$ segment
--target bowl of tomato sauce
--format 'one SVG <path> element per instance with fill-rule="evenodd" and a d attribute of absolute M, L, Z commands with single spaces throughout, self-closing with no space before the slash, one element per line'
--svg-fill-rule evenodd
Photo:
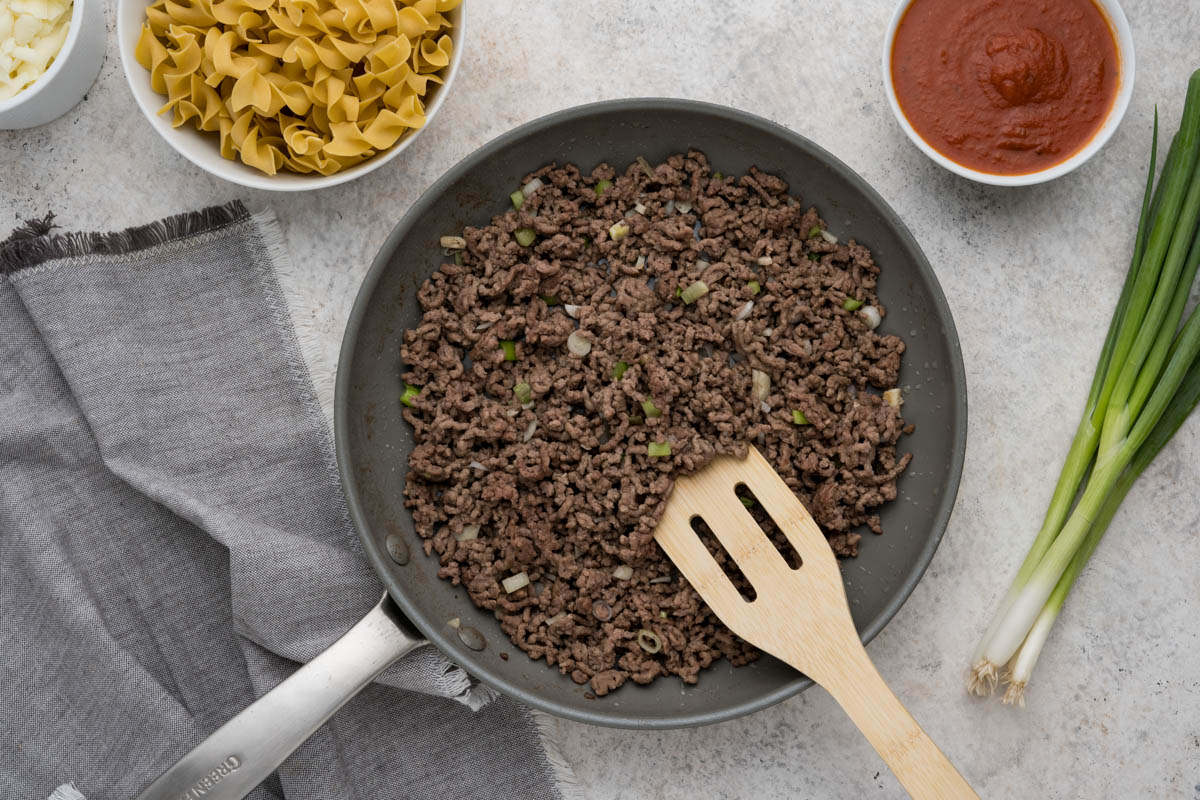
<path fill-rule="evenodd" d="M 1009 186 L 1030 185 L 1062 176 L 1081 165 L 1104 145 L 1121 121 L 1130 100 L 1134 77 L 1134 51 L 1129 23 L 1116 0 L 902 0 L 891 22 L 883 55 L 884 82 L 891 107 L 905 133 L 931 159 L 955 173 L 982 183 Z"/>

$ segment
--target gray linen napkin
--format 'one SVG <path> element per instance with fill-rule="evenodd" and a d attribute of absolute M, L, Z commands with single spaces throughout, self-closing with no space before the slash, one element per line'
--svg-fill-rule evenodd
<path fill-rule="evenodd" d="M 338 484 L 329 432 L 296 340 L 276 273 L 289 265 L 280 230 L 270 211 L 252 215 L 238 202 L 114 234 L 50 235 L 48 223 L 29 225 L 0 246 L 0 747 L 0 797 L 43 798 L 69 780 L 90 800 L 129 798 L 206 735 L 335 640 L 376 602 L 382 588 L 359 549 Z M 528 708 L 477 685 L 430 647 L 403 659 L 341 711 L 251 796 L 257 798 L 560 798 L 573 791 L 572 775 Z"/>

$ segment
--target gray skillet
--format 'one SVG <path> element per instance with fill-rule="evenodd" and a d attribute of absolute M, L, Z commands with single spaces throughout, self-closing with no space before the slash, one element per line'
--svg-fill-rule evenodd
<path fill-rule="evenodd" d="M 501 212 L 524 174 L 549 161 L 573 162 L 585 171 L 601 160 L 622 167 L 641 154 L 653 162 L 689 148 L 703 149 L 717 170 L 738 175 L 754 165 L 784 177 L 805 204 L 814 204 L 834 232 L 867 245 L 882 268 L 878 293 L 889 312 L 881 330 L 901 335 L 907 343 L 900 383 L 907 388 L 905 416 L 917 429 L 901 442 L 915 457 L 899 483 L 900 498 L 882 509 L 885 536 L 865 539 L 857 558 L 842 563 L 853 618 L 865 643 L 875 636 L 900 608 L 924 573 L 945 529 L 958 488 L 966 441 L 966 385 L 960 347 L 949 307 L 925 256 L 896 214 L 868 184 L 839 160 L 800 135 L 758 117 L 715 105 L 673 99 L 630 99 L 580 106 L 530 122 L 492 141 L 447 172 L 408 211 L 389 236 L 367 274 L 353 308 L 341 350 L 335 397 L 336 449 L 348 505 L 365 550 L 387 591 L 381 603 L 331 648 L 203 742 L 138 797 L 173 799 L 202 788 L 206 800 L 238 798 L 250 791 L 325 720 L 391 662 L 417 647 L 433 645 L 480 680 L 537 708 L 580 722 L 652 730 L 714 723 L 762 709 L 807 688 L 812 682 L 769 657 L 737 670 L 722 661 L 703 673 L 697 686 L 662 678 L 647 688 L 631 684 L 599 700 L 543 662 L 532 662 L 506 640 L 493 616 L 474 608 L 463 590 L 437 578 L 437 559 L 425 557 L 403 501 L 403 485 L 412 436 L 400 413 L 401 334 L 420 319 L 416 289 L 443 262 L 437 239 Z"/>

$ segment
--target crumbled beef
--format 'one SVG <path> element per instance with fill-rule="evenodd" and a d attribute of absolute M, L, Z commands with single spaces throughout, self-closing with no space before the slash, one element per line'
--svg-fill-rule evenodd
<path fill-rule="evenodd" d="M 652 533 L 676 476 L 701 469 L 717 454 L 743 455 L 751 442 L 768 458 L 817 519 L 839 556 L 856 555 L 862 528 L 881 533 L 877 507 L 896 497 L 896 480 L 911 458 L 897 453 L 898 439 L 910 429 L 880 392 L 896 385 L 904 343 L 870 329 L 847 300 L 882 308 L 875 291 L 879 270 L 866 247 L 826 239 L 817 211 L 803 208 L 780 178 L 753 169 L 745 177 L 715 177 L 703 153 L 689 151 L 653 168 L 653 178 L 637 163 L 620 175 L 604 163 L 585 176 L 574 165 L 548 165 L 526 177 L 544 182 L 521 206 L 463 234 L 468 246 L 420 287 L 423 320 L 403 338 L 404 380 L 422 389 L 403 414 L 415 431 L 405 492 L 427 554 L 438 554 L 441 576 L 463 586 L 477 606 L 493 611 L 515 645 L 603 695 L 625 684 L 675 674 L 690 683 L 717 658 L 744 665 L 759 654 L 721 624 L 653 542 Z M 771 376 L 765 404 L 752 397 L 752 369 Z M 576 330 L 592 344 L 583 358 L 568 352 L 567 340 Z M 507 594 L 500 581 L 524 571 L 531 585 Z M 750 509 L 782 548 L 787 543 L 759 507 Z M 690 305 L 679 294 L 698 280 L 709 291 Z M 652 631 L 662 646 L 652 654 L 637 642 L 640 631 Z M 669 443 L 668 457 L 648 457 L 649 443 Z M 522 227 L 539 237 L 525 248 L 513 236 Z M 527 383 L 533 403 L 522 406 L 513 389 Z M 516 360 L 507 361 L 500 341 L 514 341 Z M 598 197 L 594 188 L 601 179 L 613 181 Z M 618 566 L 632 568 L 631 578 L 613 575 Z M 467 525 L 479 527 L 477 537 L 462 537 Z M 793 411 L 802 412 L 808 424 L 794 424 Z"/>

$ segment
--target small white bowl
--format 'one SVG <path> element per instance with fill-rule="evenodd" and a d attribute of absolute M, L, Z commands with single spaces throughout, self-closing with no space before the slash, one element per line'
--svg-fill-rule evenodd
<path fill-rule="evenodd" d="M 943 167 L 959 175 L 981 183 L 1000 186 L 1025 186 L 1049 181 L 1071 172 L 1092 157 L 1106 143 L 1120 123 L 1127 110 L 1133 89 L 1135 70 L 1134 49 L 1131 30 L 1127 19 L 1117 0 L 1094 0 L 1108 18 L 1114 32 L 1120 66 L 1118 91 L 1104 124 L 1082 148 L 1065 160 L 1033 173 L 1010 175 L 988 173 L 967 167 L 952 160 L 935 149 L 913 128 L 899 105 L 892 76 L 891 59 L 896 33 L 903 15 L 915 0 L 901 0 L 891 20 L 885 39 L 882 62 L 884 84 L 889 104 L 898 122 L 911 141 L 931 159 Z"/>
<path fill-rule="evenodd" d="M 219 147 L 219 139 L 216 133 L 198 131 L 189 124 L 173 128 L 171 114 L 157 114 L 167 99 L 152 89 L 149 72 L 137 62 L 134 53 L 141 31 L 149 0 L 118 0 L 116 26 L 123 71 L 138 105 L 155 130 L 180 154 L 209 173 L 245 187 L 274 191 L 302 191 L 331 187 L 347 182 L 377 169 L 398 156 L 426 129 L 442 105 L 461 64 L 465 34 L 465 16 L 462 4 L 448 14 L 453 24 L 452 32 L 453 50 L 450 63 L 443 74 L 444 84 L 430 84 L 430 91 L 425 97 L 425 126 L 407 133 L 393 146 L 358 164 L 328 176 L 317 173 L 304 174 L 281 170 L 273 177 L 238 161 L 222 158 Z"/>
<path fill-rule="evenodd" d="M 74 0 L 67 36 L 60 50 L 47 70 L 31 85 L 7 100 L 0 101 L 0 129 L 23 129 L 45 124 L 57 118 L 79 103 L 94 82 L 103 61 L 106 42 L 106 28 L 103 16 L 103 0 Z"/>

